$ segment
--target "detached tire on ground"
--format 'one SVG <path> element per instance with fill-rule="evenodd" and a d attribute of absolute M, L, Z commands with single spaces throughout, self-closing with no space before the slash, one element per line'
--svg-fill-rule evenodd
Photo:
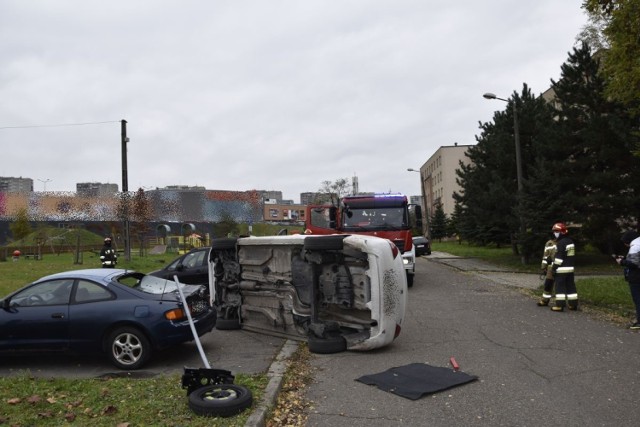
<path fill-rule="evenodd" d="M 319 338 L 313 335 L 308 337 L 308 348 L 311 353 L 322 354 L 331 354 L 341 352 L 346 350 L 346 341 L 344 337 L 340 336 L 331 336 L 324 338 Z"/>
<path fill-rule="evenodd" d="M 251 391 L 245 387 L 233 384 L 220 384 L 216 385 L 208 385 L 197 389 L 189 394 L 189 408 L 198 415 L 209 417 L 228 417 L 236 415 L 251 406 L 253 401 Z"/>

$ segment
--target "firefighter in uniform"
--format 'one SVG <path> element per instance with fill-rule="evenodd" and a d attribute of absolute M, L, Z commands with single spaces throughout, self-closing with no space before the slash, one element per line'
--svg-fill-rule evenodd
<path fill-rule="evenodd" d="M 553 263 L 557 247 L 556 246 L 556 241 L 555 237 L 546 242 L 542 259 L 541 266 L 542 273 L 545 278 L 543 286 L 543 291 L 541 299 L 537 303 L 538 306 L 547 306 L 553 297 L 554 278 L 553 271 Z"/>
<path fill-rule="evenodd" d="M 117 255 L 116 251 L 112 247 L 112 239 L 108 237 L 104 239 L 104 244 L 101 250 L 100 254 L 100 258 L 103 268 L 115 268 L 117 261 Z"/>
<path fill-rule="evenodd" d="M 568 306 L 569 310 L 577 310 L 578 306 L 578 296 L 574 276 L 575 245 L 572 239 L 568 236 L 568 232 L 564 223 L 557 223 L 552 226 L 552 231 L 557 240 L 557 247 L 556 252 L 552 266 L 555 280 L 556 294 L 555 304 L 550 309 L 554 311 L 563 311 L 565 306 Z"/>

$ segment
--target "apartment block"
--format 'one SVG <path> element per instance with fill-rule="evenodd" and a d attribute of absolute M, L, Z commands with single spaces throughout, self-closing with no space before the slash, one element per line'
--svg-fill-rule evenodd
<path fill-rule="evenodd" d="M 457 176 L 456 171 L 460 166 L 460 162 L 466 165 L 470 163 L 469 159 L 466 155 L 467 150 L 472 145 L 460 145 L 456 143 L 451 146 L 442 146 L 420 167 L 421 183 L 421 188 L 426 218 L 430 218 L 433 214 L 437 205 L 442 205 L 444 213 L 449 216 L 453 215 L 455 203 L 452 193 L 460 191 L 460 187 L 456 181 Z"/>

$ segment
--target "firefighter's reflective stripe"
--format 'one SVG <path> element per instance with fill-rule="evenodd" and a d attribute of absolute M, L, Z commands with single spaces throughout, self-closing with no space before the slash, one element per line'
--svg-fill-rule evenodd
<path fill-rule="evenodd" d="M 566 298 L 566 294 L 556 294 L 556 301 L 565 300 Z"/>
<path fill-rule="evenodd" d="M 117 254 L 115 250 L 113 249 L 103 249 L 103 250 L 100 256 L 100 259 L 103 266 L 115 266 L 117 263 Z"/>
<path fill-rule="evenodd" d="M 551 294 L 544 292 L 543 291 L 542 298 L 549 299 L 551 299 L 553 296 Z"/>
<path fill-rule="evenodd" d="M 572 293 L 574 294 L 567 294 L 566 298 L 570 301 L 573 300 L 578 300 L 578 294 L 576 293 Z"/>
<path fill-rule="evenodd" d="M 556 273 L 560 274 L 573 273 L 574 271 L 574 267 L 572 266 L 568 267 L 559 267 L 556 269 Z"/>

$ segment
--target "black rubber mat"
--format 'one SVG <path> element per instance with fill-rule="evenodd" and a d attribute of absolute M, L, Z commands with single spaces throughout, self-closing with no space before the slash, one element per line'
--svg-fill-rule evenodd
<path fill-rule="evenodd" d="M 381 373 L 369 375 L 365 375 L 355 380 L 368 385 L 374 385 L 383 390 L 389 392 L 414 400 L 418 399 L 424 395 L 433 393 L 461 385 L 476 380 L 476 376 L 470 375 L 459 371 L 455 371 L 450 368 L 435 367 L 422 363 L 415 363 L 404 366 L 395 367 Z"/>

